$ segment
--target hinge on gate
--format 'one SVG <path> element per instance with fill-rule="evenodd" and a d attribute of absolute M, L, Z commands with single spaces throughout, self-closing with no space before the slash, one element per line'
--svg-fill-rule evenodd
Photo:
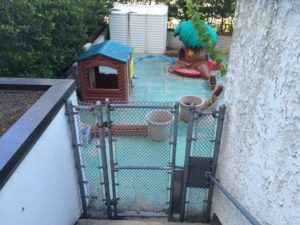
<path fill-rule="evenodd" d="M 104 121 L 101 126 L 100 124 L 99 126 L 99 123 L 96 123 L 97 128 L 105 128 L 106 127 L 106 123 Z"/>
<path fill-rule="evenodd" d="M 209 178 L 209 177 L 211 174 L 210 170 L 209 172 L 208 170 L 205 174 L 205 177 L 208 178 Z"/>
<path fill-rule="evenodd" d="M 107 105 L 107 109 L 110 111 L 114 111 L 114 107 L 113 107 L 109 104 L 105 104 Z"/>
<path fill-rule="evenodd" d="M 209 184 L 211 182 L 209 177 L 211 176 L 211 172 L 209 171 L 208 170 L 205 174 L 205 178 L 207 179 L 207 184 Z"/>
<path fill-rule="evenodd" d="M 104 121 L 101 126 L 97 123 L 96 126 L 99 128 L 111 128 L 112 124 L 112 122 L 110 122 Z"/>
<path fill-rule="evenodd" d="M 103 123 L 105 127 L 110 128 L 112 127 L 112 121 L 108 122 L 109 121 L 106 121 Z"/>
<path fill-rule="evenodd" d="M 70 115 L 70 114 L 66 109 L 65 114 L 65 116 L 69 117 Z M 79 113 L 75 111 L 74 113 L 73 111 L 73 115 L 75 115 Z"/>
<path fill-rule="evenodd" d="M 197 139 L 192 137 L 187 139 L 189 140 L 187 141 L 196 141 Z"/>

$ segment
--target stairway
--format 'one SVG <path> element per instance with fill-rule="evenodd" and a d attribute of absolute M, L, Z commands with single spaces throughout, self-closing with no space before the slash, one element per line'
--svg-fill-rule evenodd
<path fill-rule="evenodd" d="M 200 223 L 174 222 L 170 222 L 153 219 L 139 220 L 100 220 L 84 219 L 80 219 L 77 223 L 76 225 L 210 225 L 208 224 Z"/>

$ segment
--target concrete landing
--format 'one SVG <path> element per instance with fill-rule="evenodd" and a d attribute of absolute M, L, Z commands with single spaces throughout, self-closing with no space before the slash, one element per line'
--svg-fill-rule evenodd
<path fill-rule="evenodd" d="M 76 225 L 208 225 L 210 224 L 199 223 L 195 223 L 177 222 L 172 222 L 160 221 L 144 220 L 96 220 L 86 219 L 82 219 L 78 221 Z"/>

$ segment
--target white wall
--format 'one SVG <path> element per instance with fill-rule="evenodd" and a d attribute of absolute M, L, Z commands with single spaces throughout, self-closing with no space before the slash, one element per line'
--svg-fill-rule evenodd
<path fill-rule="evenodd" d="M 98 44 L 103 42 L 106 41 L 106 31 L 105 31 L 101 33 L 96 39 L 93 43 L 94 44 Z"/>
<path fill-rule="evenodd" d="M 22 162 L 1 190 L 0 195 L 0 225 L 73 225 L 77 220 L 81 213 L 81 209 L 80 198 L 70 133 L 69 126 L 65 112 L 65 107 L 62 108 Z M 76 103 L 75 92 L 71 98 Z"/>
<path fill-rule="evenodd" d="M 167 48 L 172 49 L 179 50 L 182 46 L 183 45 L 181 41 L 179 40 L 179 36 L 174 37 L 173 35 L 173 31 L 167 31 Z"/>
<path fill-rule="evenodd" d="M 262 0 L 239 1 L 237 6 L 236 21 L 230 55 L 224 100 L 227 107 L 227 112 L 218 167 L 218 176 L 226 188 L 255 216 L 265 225 L 300 225 L 300 219 L 300 10 L 300 1 L 294 0 L 289 1 L 285 0 L 276 1 Z M 213 212 L 217 214 L 223 225 L 234 225 L 249 224 L 244 222 L 241 215 L 223 196 L 219 191 L 215 191 L 213 202 Z"/>

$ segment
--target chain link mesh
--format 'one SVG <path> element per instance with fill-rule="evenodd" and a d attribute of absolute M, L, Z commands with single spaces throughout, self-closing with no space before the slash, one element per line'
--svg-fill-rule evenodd
<path fill-rule="evenodd" d="M 212 158 L 214 153 L 214 149 L 215 137 L 216 133 L 217 119 L 216 115 L 212 112 L 213 113 L 198 116 L 197 114 L 196 118 L 193 124 L 193 133 L 194 141 L 192 142 L 191 155 L 193 157 L 201 157 Z M 202 217 L 205 216 L 207 202 L 208 188 L 187 188 L 187 194 L 186 198 L 187 202 L 186 209 L 186 216 L 189 220 L 197 218 L 201 220 Z M 202 160 L 202 163 L 201 164 L 193 165 L 196 169 L 197 167 L 199 171 L 207 170 L 209 161 Z M 194 161 L 197 162 L 201 162 L 201 161 Z"/>
<path fill-rule="evenodd" d="M 106 208 L 104 200 L 105 198 L 103 183 L 102 164 L 101 150 L 100 147 L 100 142 L 98 133 L 96 117 L 94 105 L 90 105 L 81 103 L 81 104 L 75 107 L 77 114 L 75 119 L 76 121 L 79 137 L 79 149 L 84 173 L 83 174 L 85 183 L 85 187 L 86 195 L 88 206 L 88 214 L 93 217 L 101 217 L 105 214 Z"/>
<path fill-rule="evenodd" d="M 169 166 L 172 146 L 170 143 L 172 140 L 173 118 L 171 110 L 156 109 L 138 108 L 115 108 L 111 113 L 113 120 L 112 131 L 112 135 L 114 139 L 114 150 L 116 162 L 119 166 Z"/>
<path fill-rule="evenodd" d="M 119 184 L 117 187 L 117 193 L 120 200 L 118 203 L 118 208 L 119 212 L 125 212 L 129 214 L 135 214 L 142 215 L 148 212 L 159 214 L 163 214 L 167 213 L 168 207 L 167 203 L 168 201 L 169 191 L 166 189 L 169 185 L 169 176 L 168 171 L 158 170 L 121 170 L 117 172 L 117 181 Z"/>
<path fill-rule="evenodd" d="M 112 175 L 109 175 L 110 182 L 115 184 L 111 191 L 116 190 L 117 206 L 118 214 L 147 215 L 148 213 L 163 214 L 167 214 L 170 191 L 170 168 L 172 156 L 172 148 L 174 125 L 174 103 L 133 103 L 120 107 L 119 102 L 114 102 L 114 104 L 108 106 L 109 115 L 106 115 L 107 106 L 103 106 L 103 115 L 105 124 L 104 131 L 107 149 L 109 151 L 108 146 L 112 145 L 113 162 L 107 162 L 115 176 L 115 182 L 112 182 Z M 81 103 L 75 109 L 77 113 L 75 117 L 77 123 L 79 148 L 84 174 L 85 186 L 88 202 L 88 213 L 94 217 L 99 217 L 106 212 L 105 197 L 105 192 L 103 184 L 102 162 L 99 137 L 95 110 L 95 106 Z M 191 156 L 196 157 L 213 157 L 214 143 L 217 121 L 214 113 L 207 115 L 203 115 L 195 119 L 193 126 L 193 138 L 195 139 L 192 143 Z M 206 205 L 208 192 L 208 188 L 196 188 L 188 187 L 186 199 L 187 201 L 185 214 L 187 219 L 202 217 L 206 211 Z M 110 116 L 112 124 L 107 123 Z M 111 137 L 108 137 L 109 131 L 111 132 Z M 196 167 L 206 166 L 201 164 Z"/>
<path fill-rule="evenodd" d="M 213 157 L 214 143 L 216 128 L 217 123 L 217 119 L 212 115 L 202 115 L 202 116 L 196 119 L 194 123 L 194 130 L 193 135 L 196 140 L 193 143 L 191 156 L 203 157 Z"/>
<path fill-rule="evenodd" d="M 118 199 L 119 197 L 118 206 L 119 213 L 125 212 L 133 214 L 161 213 L 165 213 L 168 207 L 167 203 L 169 194 L 170 166 L 172 154 L 172 145 L 174 121 L 173 109 L 165 109 L 159 106 L 171 106 L 167 104 L 147 103 L 140 108 L 141 104 L 136 104 L 137 107 L 123 108 L 113 107 L 111 113 L 112 125 L 111 130 L 113 141 L 114 160 L 118 168 L 123 168 L 115 172 L 117 181 L 116 192 Z M 156 167 L 156 171 L 148 167 Z M 128 167 L 135 167 L 135 169 L 128 169 Z M 150 108 L 155 105 L 158 108 Z"/>
<path fill-rule="evenodd" d="M 204 212 L 206 211 L 206 204 L 208 192 L 208 189 L 204 188 L 188 188 L 187 191 L 187 196 L 188 202 L 186 210 L 186 215 L 191 221 L 191 218 L 196 216 L 198 218 L 204 216 Z"/>

